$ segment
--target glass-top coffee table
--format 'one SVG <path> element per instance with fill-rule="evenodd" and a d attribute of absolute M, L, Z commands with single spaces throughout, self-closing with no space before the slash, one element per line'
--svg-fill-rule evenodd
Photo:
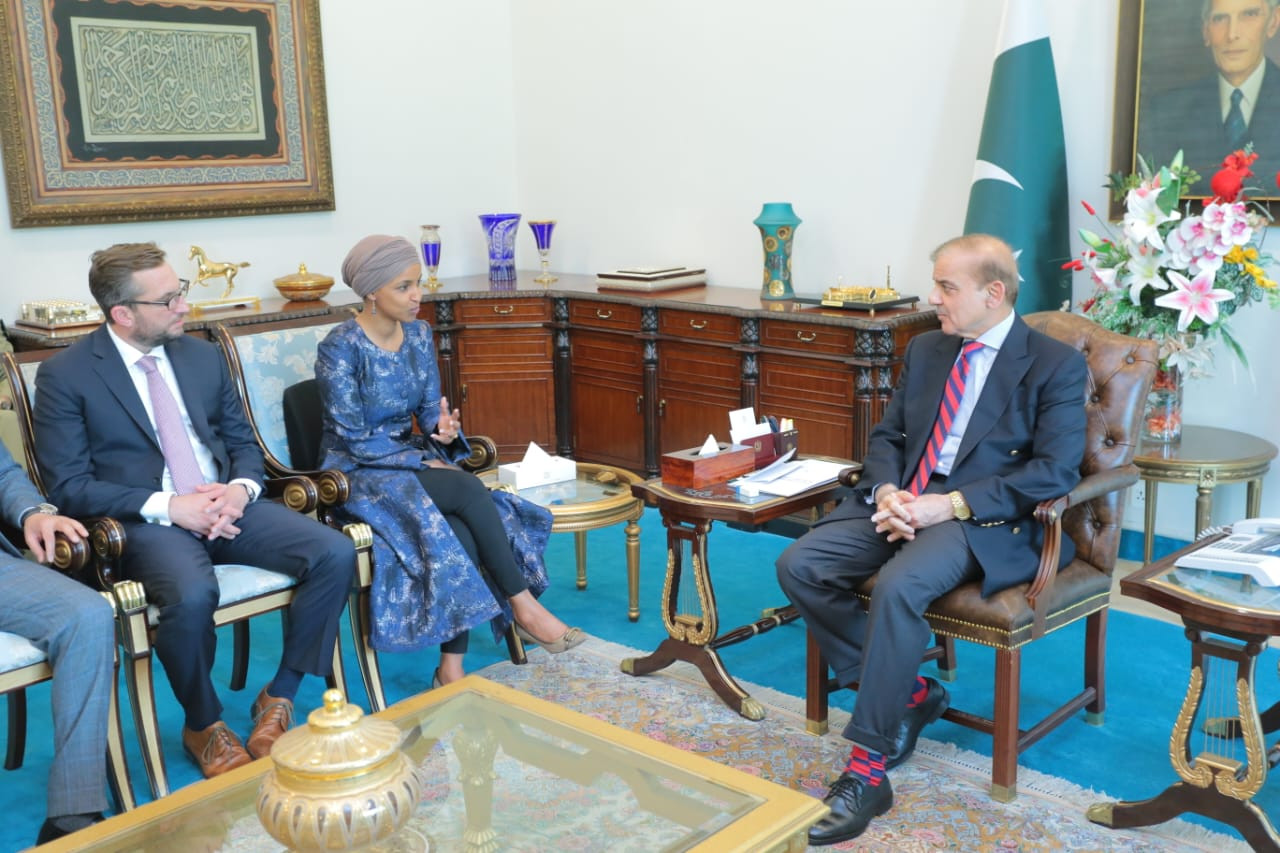
<path fill-rule="evenodd" d="M 544 851 L 548 850 L 671 851 L 799 851 L 805 849 L 807 829 L 828 811 L 817 799 L 472 675 L 392 706 L 376 716 L 393 721 L 405 732 L 404 751 L 426 771 L 423 795 L 406 829 L 383 848 L 409 851 L 426 839 L 432 851 Z M 41 851 L 281 851 L 281 846 L 264 831 L 255 812 L 259 783 L 274 765 L 264 758 L 216 778 L 195 783 L 168 796 L 44 847 Z"/>
<path fill-rule="evenodd" d="M 552 532 L 574 532 L 577 572 L 577 589 L 587 588 L 586 532 L 624 522 L 628 593 L 628 619 L 634 623 L 639 617 L 639 526 L 637 522 L 643 511 L 643 502 L 631 494 L 631 484 L 641 482 L 641 478 L 626 470 L 608 465 L 578 462 L 577 479 L 516 490 L 520 496 L 551 511 L 553 517 Z M 491 488 L 497 480 L 497 470 L 490 469 L 477 474 Z"/>

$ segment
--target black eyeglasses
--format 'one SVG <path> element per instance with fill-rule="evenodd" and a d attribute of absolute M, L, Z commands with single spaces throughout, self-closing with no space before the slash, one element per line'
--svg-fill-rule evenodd
<path fill-rule="evenodd" d="M 165 300 L 126 300 L 120 304 L 139 305 L 153 305 L 166 307 L 169 311 L 176 311 L 179 304 L 185 300 L 190 287 L 190 281 L 185 279 L 179 279 L 180 289 Z"/>

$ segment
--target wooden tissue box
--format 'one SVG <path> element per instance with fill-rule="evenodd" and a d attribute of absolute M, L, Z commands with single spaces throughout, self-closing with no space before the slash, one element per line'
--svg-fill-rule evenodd
<path fill-rule="evenodd" d="M 663 454 L 661 461 L 661 479 L 665 484 L 686 488 L 699 488 L 713 484 L 725 482 L 755 469 L 755 452 L 751 446 L 735 445 L 721 442 L 719 452 L 712 456 L 701 456 L 701 446 Z"/>

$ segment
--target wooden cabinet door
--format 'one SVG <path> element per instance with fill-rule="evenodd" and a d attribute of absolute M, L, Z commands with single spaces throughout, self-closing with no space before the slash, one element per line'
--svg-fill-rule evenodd
<path fill-rule="evenodd" d="M 664 453 L 702 445 L 709 433 L 715 435 L 718 440 L 729 441 L 729 412 L 740 407 L 740 356 L 734 350 L 678 341 L 662 341 L 659 346 L 658 371 L 659 402 L 658 411 L 659 452 Z"/>
<path fill-rule="evenodd" d="M 645 466 L 642 343 L 631 336 L 588 330 L 574 330 L 572 334 L 572 369 L 571 414 L 574 455 L 577 460 L 613 465 L 633 471 L 643 471 Z"/>
<path fill-rule="evenodd" d="M 461 409 L 465 430 L 490 436 L 497 444 L 501 462 L 519 461 L 531 440 L 553 454 L 556 446 L 554 422 L 555 396 L 551 332 L 547 327 L 551 314 L 545 298 L 515 298 L 508 300 L 477 299 L 459 302 L 455 310 L 458 329 L 455 347 L 459 384 L 457 406 Z"/>
<path fill-rule="evenodd" d="M 640 306 L 592 300 L 575 300 L 569 306 L 571 362 L 570 418 L 574 456 L 576 460 L 608 464 L 639 472 L 645 470 L 645 417 L 643 344 L 639 337 L 642 313 Z"/>

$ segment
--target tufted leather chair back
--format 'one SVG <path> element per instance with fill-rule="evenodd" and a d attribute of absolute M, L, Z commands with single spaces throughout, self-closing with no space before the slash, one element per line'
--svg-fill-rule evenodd
<path fill-rule="evenodd" d="M 1085 453 L 1081 465 L 1081 476 L 1117 469 L 1137 471 L 1132 462 L 1141 437 L 1143 406 L 1158 363 L 1158 347 L 1154 341 L 1137 339 L 1106 330 L 1083 316 L 1048 310 L 1024 317 L 1030 326 L 1081 351 L 1087 360 L 1089 377 L 1085 403 L 1087 416 Z M 1110 576 L 1117 558 L 1120 541 L 1124 491 L 1118 490 L 1068 508 L 1063 517 L 1063 532 L 1074 541 L 1078 558 Z"/>

